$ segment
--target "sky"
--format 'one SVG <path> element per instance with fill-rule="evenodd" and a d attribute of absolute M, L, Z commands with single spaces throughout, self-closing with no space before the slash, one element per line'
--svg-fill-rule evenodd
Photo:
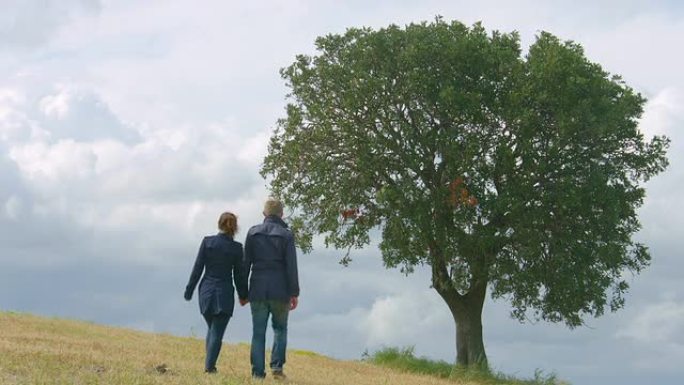
<path fill-rule="evenodd" d="M 201 238 L 216 231 L 217 216 L 226 209 L 237 213 L 242 229 L 235 237 L 242 241 L 248 227 L 261 221 L 261 206 L 268 193 L 258 170 L 276 120 L 284 115 L 286 88 L 277 71 L 301 53 L 313 54 L 315 37 L 359 26 L 378 27 L 431 20 L 438 15 L 470 24 L 481 20 L 487 30 L 519 31 L 524 48 L 543 30 L 582 44 L 588 57 L 623 79 L 649 99 L 639 127 L 646 135 L 665 134 L 672 139 L 669 170 L 647 183 L 647 198 L 639 212 L 643 228 L 635 237 L 649 245 L 654 262 L 640 276 L 628 276 L 631 287 L 624 310 L 587 321 L 587 326 L 573 330 L 549 323 L 522 324 L 509 317 L 510 306 L 504 301 L 487 300 L 484 311 L 484 339 L 491 366 L 505 373 L 529 378 L 538 369 L 577 384 L 680 384 L 684 376 L 684 258 L 684 215 L 677 211 L 684 187 L 684 50 L 684 6 L 678 1 L 318 1 L 276 1 L 0 0 L 0 295 L 0 310 L 18 311 L 201 338 L 206 330 L 195 300 L 185 303 L 182 296 Z M 377 243 L 351 253 L 354 260 L 346 269 L 338 263 L 341 253 L 318 244 L 311 254 L 299 256 L 301 291 L 300 306 L 290 316 L 289 345 L 343 359 L 359 359 L 364 352 L 387 346 L 414 346 L 418 355 L 450 361 L 455 357 L 454 324 L 446 306 L 429 285 L 429 272 L 421 268 L 409 276 L 383 268 Z M 237 308 L 226 333 L 227 342 L 249 341 L 251 320 L 247 308 Z"/>

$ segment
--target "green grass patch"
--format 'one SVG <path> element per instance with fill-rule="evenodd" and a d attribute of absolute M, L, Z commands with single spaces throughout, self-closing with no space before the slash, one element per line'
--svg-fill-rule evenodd
<path fill-rule="evenodd" d="M 568 383 L 557 379 L 556 374 L 546 374 L 539 370 L 535 371 L 534 379 L 522 379 L 489 370 L 466 369 L 441 360 L 434 360 L 415 356 L 413 346 L 404 348 L 385 348 L 371 354 L 367 352 L 362 356 L 365 361 L 378 365 L 414 373 L 434 376 L 447 379 L 478 382 L 485 385 L 568 385 Z"/>
<path fill-rule="evenodd" d="M 315 352 L 306 350 L 295 349 L 291 349 L 290 352 L 294 354 L 311 357 L 323 357 L 323 356 Z"/>

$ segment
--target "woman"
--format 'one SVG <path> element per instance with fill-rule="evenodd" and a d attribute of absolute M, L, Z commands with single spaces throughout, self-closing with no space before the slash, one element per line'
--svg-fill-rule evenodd
<path fill-rule="evenodd" d="M 235 241 L 233 237 L 238 229 L 236 216 L 229 212 L 224 212 L 217 221 L 220 232 L 216 235 L 205 237 L 202 241 L 184 296 L 187 301 L 191 300 L 193 292 L 204 270 L 204 275 L 199 286 L 199 301 L 200 311 L 207 324 L 205 373 L 216 373 L 216 363 L 221 348 L 223 335 L 234 308 L 234 289 L 232 281 L 234 280 L 241 302 L 246 302 L 248 295 L 247 278 L 243 266 L 243 248 L 241 243 Z"/>

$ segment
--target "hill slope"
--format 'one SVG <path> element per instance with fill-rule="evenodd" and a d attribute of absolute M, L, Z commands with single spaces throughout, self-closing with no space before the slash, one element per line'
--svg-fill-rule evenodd
<path fill-rule="evenodd" d="M 278 383 L 270 379 L 263 382 L 253 382 L 250 377 L 249 346 L 245 344 L 224 344 L 218 365 L 219 375 L 207 375 L 203 373 L 204 341 L 194 338 L 148 333 L 103 326 L 85 322 L 44 318 L 25 314 L 0 312 L 0 384 L 127 384 L 222 384 Z M 356 385 L 385 384 L 400 385 L 404 384 L 447 385 L 461 384 L 478 385 L 473 382 L 463 382 L 401 372 L 364 362 L 340 361 L 309 352 L 288 350 L 287 383 L 303 385 L 325 384 Z"/>

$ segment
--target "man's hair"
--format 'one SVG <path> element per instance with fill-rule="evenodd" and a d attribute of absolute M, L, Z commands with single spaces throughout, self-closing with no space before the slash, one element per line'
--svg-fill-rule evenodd
<path fill-rule="evenodd" d="M 236 215 L 230 212 L 225 212 L 220 215 L 218 222 L 218 227 L 220 231 L 229 235 L 232 236 L 238 231 L 237 219 Z"/>
<path fill-rule="evenodd" d="M 272 215 L 279 216 L 283 216 L 283 205 L 281 201 L 275 198 L 270 197 L 272 198 L 268 198 L 264 204 L 263 214 L 267 216 Z"/>

